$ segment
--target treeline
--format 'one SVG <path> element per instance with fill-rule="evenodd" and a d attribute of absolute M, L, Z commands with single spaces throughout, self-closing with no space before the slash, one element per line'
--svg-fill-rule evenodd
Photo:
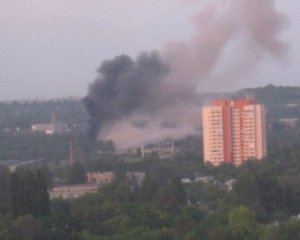
<path fill-rule="evenodd" d="M 18 128 L 20 130 L 29 130 L 32 124 L 41 123 L 47 123 L 51 121 L 51 114 L 55 113 L 60 121 L 65 123 L 75 131 L 80 129 L 88 123 L 88 115 L 84 108 L 81 99 L 57 99 L 59 100 L 36 101 L 20 102 L 22 101 L 4 102 L 0 102 L 0 132 L 6 129 L 13 130 Z M 207 101 L 207 99 L 220 98 L 244 98 L 247 96 L 254 98 L 257 102 L 265 105 L 267 109 L 267 118 L 269 123 L 277 122 L 281 118 L 300 118 L 300 87 L 286 87 L 280 86 L 268 85 L 264 87 L 252 88 L 243 89 L 233 93 L 215 94 L 204 94 L 199 96 L 199 102 Z"/>
<path fill-rule="evenodd" d="M 68 159 L 69 151 L 69 145 L 72 138 L 70 135 L 49 135 L 41 133 L 11 134 L 0 133 L 0 160 L 22 160 L 35 159 L 56 160 L 56 161 Z"/>
<path fill-rule="evenodd" d="M 70 217 L 76 219 L 78 225 L 73 227 L 82 239 L 170 239 L 206 239 L 210 240 L 217 239 L 274 239 L 296 239 L 300 233 L 298 216 L 300 209 L 299 199 L 300 199 L 299 175 L 300 165 L 299 160 L 275 160 L 269 159 L 262 163 L 250 162 L 240 168 L 226 165 L 217 168 L 205 167 L 200 167 L 201 174 L 213 176 L 215 180 L 209 183 L 195 182 L 184 186 L 176 174 L 176 170 L 164 161 L 154 160 L 145 168 L 147 176 L 140 188 L 122 179 L 100 189 L 97 194 L 89 195 L 70 202 Z M 221 183 L 233 177 L 237 178 L 232 190 L 225 189 Z"/>
<path fill-rule="evenodd" d="M 112 183 L 101 187 L 97 193 L 84 196 L 74 200 L 52 200 L 48 209 L 45 195 L 38 192 L 42 182 L 44 187 L 48 174 L 45 169 L 39 173 L 34 171 L 22 171 L 11 175 L 4 171 L 1 178 L 2 198 L 9 196 L 6 200 L 2 199 L 0 203 L 7 201 L 9 207 L 1 207 L 0 228 L 0 239 L 27 239 L 114 240 L 141 239 L 152 240 L 228 240 L 252 239 L 257 240 L 275 240 L 298 239 L 300 232 L 300 220 L 298 216 L 300 209 L 300 157 L 286 158 L 282 155 L 277 158 L 269 158 L 261 162 L 250 161 L 238 168 L 230 165 L 223 165 L 219 167 L 212 167 L 199 164 L 193 173 L 186 170 L 196 165 L 196 160 L 188 155 L 183 155 L 179 158 L 165 160 L 161 160 L 154 154 L 143 161 L 138 163 L 125 163 L 115 158 L 110 166 L 106 158 L 80 165 L 85 168 L 98 167 L 99 170 L 113 168 L 115 173 L 115 178 Z M 147 174 L 141 186 L 136 183 L 126 179 L 124 173 L 129 170 L 143 170 Z M 224 182 L 232 178 L 236 180 L 232 190 L 225 188 Z M 210 182 L 196 181 L 197 177 L 212 177 Z M 191 178 L 191 183 L 183 184 L 181 180 L 182 176 Z M 180 172 L 182 162 L 186 163 L 186 167 Z M 10 188 L 14 182 L 20 188 Z M 75 170 L 78 165 L 69 168 Z M 11 192 L 5 195 L 5 189 Z M 43 211 L 38 210 L 45 206 Z"/>
<path fill-rule="evenodd" d="M 0 167 L 0 185 L 1 189 L 0 202 L 0 213 L 5 215 L 6 214 L 16 217 L 29 214 L 37 217 L 45 216 L 49 215 L 49 201 L 48 190 L 49 178 L 50 174 L 47 168 L 43 168 L 38 170 L 23 169 L 13 173 L 8 172 L 6 168 Z"/>
<path fill-rule="evenodd" d="M 61 99 L 59 100 L 36 101 L 20 102 L 22 101 L 5 102 L 0 102 L 0 131 L 3 131 L 5 129 L 12 130 L 18 128 L 21 130 L 25 130 L 30 129 L 32 124 L 41 123 L 50 123 L 52 114 L 55 113 L 59 121 L 63 122 L 69 125 L 70 127 L 75 124 L 83 124 L 87 122 L 87 115 L 85 110 L 82 104 L 81 100 L 67 99 Z"/>
<path fill-rule="evenodd" d="M 300 118 L 300 87 L 288 87 L 280 86 L 268 85 L 264 87 L 252 88 L 243 89 L 231 94 L 237 98 L 244 98 L 247 96 L 254 98 L 257 102 L 265 105 L 267 110 L 267 119 L 269 123 L 277 122 L 281 118 Z"/>
<path fill-rule="evenodd" d="M 43 133 L 24 133 L 14 134 L 0 133 L 0 161 L 7 160 L 18 160 L 39 159 L 43 159 L 47 161 L 56 161 L 58 162 L 69 159 L 70 149 L 70 143 L 72 142 L 74 150 L 74 156 L 78 161 L 88 157 L 93 158 L 94 155 L 97 155 L 97 151 L 108 152 L 113 152 L 115 149 L 114 144 L 110 141 L 99 141 L 92 145 L 85 134 L 71 134 L 57 135 L 59 134 L 50 135 Z M 85 155 L 89 154 L 89 156 Z"/>

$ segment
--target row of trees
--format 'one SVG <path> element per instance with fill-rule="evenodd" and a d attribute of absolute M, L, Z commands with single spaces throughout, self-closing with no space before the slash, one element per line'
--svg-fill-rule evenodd
<path fill-rule="evenodd" d="M 41 123 L 49 123 L 51 120 L 51 114 L 56 113 L 60 121 L 66 123 L 72 128 L 79 128 L 83 124 L 87 123 L 87 114 L 80 100 L 70 99 L 62 99 L 58 100 L 39 101 L 25 102 L 21 102 L 16 101 L 12 102 L 0 102 L 0 132 L 4 130 L 12 131 L 18 129 L 22 131 L 30 129 L 32 124 Z"/>
<path fill-rule="evenodd" d="M 48 190 L 48 184 L 47 179 L 45 175 L 45 171 L 41 170 L 36 171 L 27 169 L 28 170 L 21 170 L 14 173 L 9 173 L 7 169 L 0 167 L 0 183 L 1 187 L 0 204 L 0 214 L 8 214 L 12 216 L 16 217 L 29 214 L 35 217 L 47 216 L 50 212 Z"/>
<path fill-rule="evenodd" d="M 40 159 L 44 159 L 48 161 L 55 160 L 63 160 L 68 159 L 69 153 L 69 143 L 72 138 L 68 135 L 50 135 L 39 133 L 33 133 L 11 134 L 6 134 L 0 133 L 0 161 L 5 160 L 16 160 Z"/>
<path fill-rule="evenodd" d="M 0 172 L 2 193 L 0 203 L 0 239 L 20 239 L 20 235 L 25 239 L 70 239 L 89 240 L 102 239 L 106 240 L 143 239 L 183 239 L 190 240 L 205 239 L 209 240 L 218 239 L 257 239 L 262 240 L 275 239 L 296 239 L 300 233 L 298 216 L 300 209 L 300 188 L 298 183 L 300 178 L 300 160 L 294 158 L 290 159 L 268 159 L 263 162 L 249 162 L 238 169 L 229 165 L 224 165 L 216 168 L 200 165 L 194 170 L 203 176 L 212 176 L 215 181 L 208 183 L 195 182 L 184 186 L 178 176 L 183 160 L 186 164 L 181 173 L 190 174 L 186 169 L 195 165 L 194 157 L 184 154 L 178 158 L 167 160 L 159 160 L 155 154 L 138 163 L 114 162 L 116 177 L 114 182 L 99 189 L 98 193 L 88 195 L 72 201 L 54 200 L 49 203 L 46 189 L 47 183 L 47 171 L 43 170 L 34 171 L 30 170 L 24 170 L 11 174 L 2 168 Z M 146 177 L 141 187 L 125 179 L 124 170 L 137 169 L 146 171 Z M 221 183 L 233 177 L 237 180 L 231 192 L 225 189 Z M 91 161 L 84 165 L 75 165 L 69 169 L 81 167 L 90 167 Z M 107 163 L 99 161 L 98 167 L 102 166 L 107 167 Z"/>

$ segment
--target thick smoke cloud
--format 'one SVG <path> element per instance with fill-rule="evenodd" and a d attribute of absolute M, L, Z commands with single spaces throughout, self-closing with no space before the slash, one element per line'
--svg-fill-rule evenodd
<path fill-rule="evenodd" d="M 134 145 L 147 143 L 168 137 L 178 138 L 193 132 L 195 126 L 200 124 L 200 107 L 195 105 L 196 92 L 207 90 L 211 91 L 230 90 L 241 81 L 247 81 L 262 61 L 273 59 L 282 60 L 287 56 L 287 46 L 279 37 L 286 24 L 286 19 L 276 9 L 275 0 L 218 0 L 202 6 L 192 19 L 196 29 L 191 39 L 184 42 L 172 41 L 167 43 L 160 52 L 143 53 L 135 60 L 127 56 L 122 55 L 103 63 L 98 71 L 98 77 L 91 85 L 84 103 L 90 115 L 90 135 L 92 139 L 97 137 L 112 138 L 119 146 L 130 147 L 129 141 Z M 195 4 L 198 0 L 184 0 L 191 4 Z"/>
<path fill-rule="evenodd" d="M 84 104 L 90 115 L 90 122 L 91 126 L 90 133 L 90 138 L 95 138 L 98 132 L 105 127 L 109 127 L 117 120 L 128 116 L 133 113 L 140 112 L 148 113 L 153 111 L 160 107 L 160 105 L 157 101 L 159 96 L 161 82 L 168 73 L 168 66 L 161 62 L 158 53 L 143 53 L 138 57 L 136 61 L 125 55 L 119 56 L 111 60 L 103 62 L 98 71 L 99 76 L 91 86 L 88 96 L 84 100 Z"/>

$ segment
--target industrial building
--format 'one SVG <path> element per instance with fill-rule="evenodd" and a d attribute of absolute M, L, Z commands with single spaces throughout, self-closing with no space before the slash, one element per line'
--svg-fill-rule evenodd
<path fill-rule="evenodd" d="M 65 134 L 67 131 L 67 125 L 58 121 L 56 115 L 54 114 L 52 114 L 51 119 L 51 123 L 41 123 L 35 124 L 31 126 L 31 130 L 34 132 L 42 132 L 49 135 L 58 134 Z"/>

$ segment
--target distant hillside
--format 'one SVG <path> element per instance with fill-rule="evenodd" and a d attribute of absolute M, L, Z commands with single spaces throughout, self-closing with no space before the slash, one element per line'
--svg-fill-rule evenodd
<path fill-rule="evenodd" d="M 235 99 L 244 98 L 248 97 L 253 98 L 259 103 L 264 104 L 267 110 L 267 119 L 269 123 L 277 122 L 279 119 L 292 118 L 296 118 L 300 119 L 300 87 L 286 87 L 280 86 L 268 85 L 264 87 L 243 89 L 236 92 L 231 93 L 203 94 L 201 97 L 204 103 L 206 103 L 212 99 L 216 98 L 220 98 Z"/>
<path fill-rule="evenodd" d="M 287 87 L 279 86 L 269 85 L 265 87 L 255 88 L 250 88 L 241 90 L 233 94 L 236 97 L 241 97 L 248 96 L 252 97 L 257 100 L 257 102 L 261 103 L 265 105 L 267 109 L 267 116 L 269 121 L 276 121 L 283 118 L 300 118 L 300 87 Z"/>
<path fill-rule="evenodd" d="M 0 130 L 12 130 L 17 128 L 22 131 L 26 130 L 30 128 L 32 124 L 41 123 L 49 123 L 51 120 L 51 116 L 54 112 L 57 117 L 58 121 L 65 123 L 71 128 L 87 123 L 87 114 L 82 104 L 81 100 L 71 99 L 58 99 L 60 100 L 34 101 L 20 101 L 4 102 L 0 102 Z"/>
<path fill-rule="evenodd" d="M 0 131 L 6 129 L 13 129 L 18 128 L 22 130 L 25 130 L 30 128 L 32 124 L 39 123 L 46 123 L 50 122 L 52 113 L 56 114 L 59 121 L 66 123 L 71 128 L 82 126 L 87 124 L 88 116 L 82 104 L 81 100 L 75 99 L 69 99 L 65 99 L 42 101 L 28 101 L 23 102 L 19 101 L 5 102 L 0 102 Z M 280 119 L 287 118 L 296 118 L 300 119 L 300 87 L 288 87 L 269 85 L 264 87 L 243 89 L 239 91 L 231 93 L 212 93 L 202 94 L 199 99 L 202 104 L 207 104 L 211 99 L 218 98 L 222 98 L 233 99 L 249 97 L 256 99 L 257 102 L 265 105 L 267 110 L 267 119 L 269 124 L 276 122 Z"/>

